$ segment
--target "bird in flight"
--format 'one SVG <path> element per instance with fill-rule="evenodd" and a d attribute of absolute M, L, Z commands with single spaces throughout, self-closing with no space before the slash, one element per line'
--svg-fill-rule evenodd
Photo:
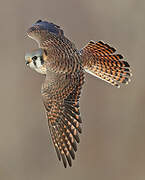
<path fill-rule="evenodd" d="M 42 85 L 41 91 L 43 103 L 48 121 L 48 125 L 53 143 L 59 160 L 63 162 L 65 168 L 67 165 L 72 166 L 72 159 L 75 159 L 75 153 L 77 150 L 77 145 L 80 141 L 79 135 L 82 131 L 81 126 L 82 121 L 80 115 L 79 101 L 82 87 L 84 83 L 84 73 L 86 72 L 91 74 L 109 83 L 114 86 L 118 87 L 122 84 L 128 84 L 131 75 L 130 66 L 127 61 L 123 61 L 123 57 L 121 54 L 117 54 L 115 49 L 107 44 L 101 41 L 95 42 L 91 41 L 84 47 L 79 51 L 75 46 L 69 39 L 65 37 L 63 30 L 57 25 L 46 21 L 45 21 L 39 20 L 31 26 L 27 31 L 27 35 L 38 43 L 39 48 L 25 55 L 26 65 L 40 73 L 45 75 L 45 79 Z"/>

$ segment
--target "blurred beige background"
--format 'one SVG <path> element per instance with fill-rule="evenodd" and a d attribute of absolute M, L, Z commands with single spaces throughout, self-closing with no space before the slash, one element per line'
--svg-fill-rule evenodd
<path fill-rule="evenodd" d="M 90 179 L 107 180 L 145 180 L 145 82 L 144 78 L 145 68 L 145 59 L 144 55 L 145 49 L 145 0 L 44 0 L 38 1 L 32 0 L 28 1 L 24 0 L 16 0 L 10 1 L 6 0 L 1 2 L 0 9 L 0 50 L 1 54 L 0 67 L 0 80 L 1 84 L 0 93 L 0 107 L 1 111 L 0 116 L 0 180 L 62 180 L 67 179 L 86 180 Z M 64 169 L 61 163 L 59 163 L 52 145 L 47 128 L 47 123 L 43 109 L 40 91 L 41 84 L 43 80 L 41 76 L 25 66 L 24 57 L 24 53 L 38 47 L 34 41 L 28 39 L 24 39 L 24 35 L 28 27 L 38 19 L 43 19 L 54 22 L 63 28 L 66 36 L 70 38 L 76 45 L 79 48 L 83 47 L 89 40 L 102 40 L 116 47 L 118 51 L 126 56 L 133 69 L 133 75 L 132 82 L 127 86 L 117 89 L 90 75 L 86 75 L 86 83 L 83 89 L 81 100 L 81 111 L 83 122 L 83 132 L 76 159 L 73 163 L 73 168 Z"/>

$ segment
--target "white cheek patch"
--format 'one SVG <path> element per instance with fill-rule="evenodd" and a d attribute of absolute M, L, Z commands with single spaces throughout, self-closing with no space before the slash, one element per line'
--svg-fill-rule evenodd
<path fill-rule="evenodd" d="M 29 62 L 29 67 L 37 72 L 41 74 L 46 74 L 46 69 L 41 63 L 41 62 L 39 57 L 35 62 L 36 62 L 36 66 L 33 61 L 30 63 Z"/>
<path fill-rule="evenodd" d="M 33 60 L 30 64 L 29 62 L 29 67 L 33 69 L 35 69 L 36 68 L 33 62 Z"/>
<path fill-rule="evenodd" d="M 40 59 L 39 57 L 36 61 L 36 67 L 39 68 L 42 66 Z"/>

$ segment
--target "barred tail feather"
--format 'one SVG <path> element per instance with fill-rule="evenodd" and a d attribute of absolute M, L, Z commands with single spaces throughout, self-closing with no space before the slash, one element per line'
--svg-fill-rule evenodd
<path fill-rule="evenodd" d="M 86 72 L 87 72 L 109 83 L 114 86 L 119 87 L 120 87 L 120 84 L 128 84 L 128 83 L 130 80 L 131 73 L 130 66 L 127 61 L 122 60 L 123 58 L 123 56 L 119 54 L 114 54 L 116 50 L 112 47 L 111 48 L 108 44 L 104 44 L 102 41 L 96 42 L 90 41 L 80 52 L 82 59 L 83 66 Z"/>

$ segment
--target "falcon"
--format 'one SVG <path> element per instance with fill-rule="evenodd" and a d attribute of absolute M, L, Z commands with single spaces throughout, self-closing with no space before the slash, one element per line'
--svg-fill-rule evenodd
<path fill-rule="evenodd" d="M 81 126 L 82 121 L 80 113 L 79 101 L 82 87 L 84 83 L 85 76 L 84 75 L 85 72 L 89 73 L 109 83 L 114 86 L 118 87 L 122 84 L 127 84 L 130 80 L 131 73 L 130 66 L 127 61 L 123 60 L 123 56 L 121 54 L 117 54 L 115 49 L 109 45 L 101 41 L 95 42 L 91 41 L 84 47 L 79 51 L 74 44 L 65 36 L 63 30 L 59 26 L 52 23 L 45 21 L 39 20 L 31 26 L 27 31 L 27 35 L 38 43 L 39 48 L 25 55 L 26 65 L 33 69 L 39 73 L 44 75 L 45 77 L 41 90 L 42 98 L 48 122 L 48 125 L 53 143 L 59 160 L 63 162 L 65 168 L 67 165 L 72 166 L 72 160 L 75 159 L 75 153 L 77 150 L 77 145 L 80 141 L 79 135 L 82 131 Z"/>

